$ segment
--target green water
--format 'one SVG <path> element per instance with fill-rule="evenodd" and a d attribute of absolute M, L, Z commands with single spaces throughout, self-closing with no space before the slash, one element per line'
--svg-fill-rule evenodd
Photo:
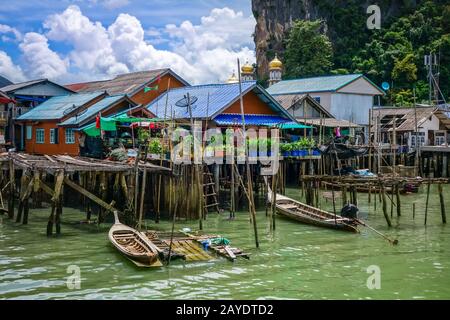
<path fill-rule="evenodd" d="M 44 234 L 49 209 L 31 210 L 29 225 L 24 226 L 0 217 L 0 298 L 31 299 L 272 299 L 450 299 L 450 226 L 441 224 L 438 195 L 432 186 L 430 202 L 428 225 L 424 227 L 425 192 L 423 187 L 419 194 L 402 196 L 402 218 L 393 218 L 393 228 L 388 229 L 381 211 L 374 212 L 373 204 L 367 205 L 367 195 L 359 194 L 360 209 L 369 224 L 399 241 L 399 246 L 392 246 L 375 234 L 363 229 L 361 234 L 346 233 L 304 225 L 278 217 L 276 221 L 276 232 L 271 235 L 263 207 L 258 213 L 257 217 L 260 240 L 260 249 L 255 249 L 252 229 L 246 212 L 238 213 L 236 221 L 227 221 L 227 214 L 209 216 L 204 226 L 207 232 L 221 234 L 232 240 L 232 245 L 240 247 L 251 253 L 251 260 L 239 260 L 233 263 L 221 258 L 206 262 L 173 262 L 170 266 L 153 269 L 139 269 L 116 252 L 108 242 L 107 233 L 109 225 L 98 226 L 77 224 L 85 215 L 79 211 L 66 208 L 63 215 L 62 236 L 48 239 Z M 73 290 L 67 289 L 68 265 L 78 265 L 81 271 L 81 288 Z M 368 289 L 366 282 L 368 277 L 367 268 L 372 265 L 380 266 L 381 273 L 381 289 Z M 287 196 L 299 198 L 299 189 L 288 189 Z M 445 192 L 450 220 L 450 188 L 446 188 Z M 162 230 L 170 230 L 169 222 L 163 222 L 156 227 Z M 179 222 L 177 228 L 197 226 L 196 224 Z M 412 202 L 416 202 L 416 218 L 412 219 Z M 322 207 L 331 209 L 331 204 L 323 200 Z M 155 228 L 154 223 L 148 222 L 149 228 Z"/>

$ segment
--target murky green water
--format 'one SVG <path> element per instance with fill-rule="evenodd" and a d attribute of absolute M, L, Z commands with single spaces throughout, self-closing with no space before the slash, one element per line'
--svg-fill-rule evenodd
<path fill-rule="evenodd" d="M 432 186 L 428 224 L 424 227 L 425 190 L 417 195 L 402 196 L 403 217 L 393 219 L 394 228 L 388 230 L 381 211 L 374 212 L 372 204 L 368 206 L 367 195 L 359 194 L 360 208 L 370 225 L 400 240 L 399 246 L 392 246 L 368 230 L 362 230 L 362 234 L 351 234 L 304 225 L 277 217 L 275 234 L 270 235 L 268 222 L 262 209 L 257 216 L 260 239 L 260 249 L 255 249 L 252 229 L 246 212 L 239 214 L 235 221 L 228 221 L 226 212 L 222 216 L 211 215 L 205 225 L 205 230 L 210 233 L 219 233 L 232 240 L 232 245 L 243 248 L 252 254 L 251 260 L 238 260 L 235 264 L 223 259 L 206 262 L 175 262 L 169 266 L 156 269 L 139 269 L 117 253 L 109 243 L 107 238 L 108 224 L 100 227 L 76 224 L 85 217 L 80 211 L 66 208 L 63 216 L 62 237 L 48 239 L 44 234 L 49 209 L 31 210 L 29 226 L 17 225 L 3 216 L 0 226 L 0 298 L 29 299 L 266 299 L 274 298 L 321 299 L 450 299 L 450 225 L 444 226 L 441 222 L 438 195 Z M 80 290 L 69 290 L 66 286 L 68 265 L 80 266 L 82 282 Z M 368 277 L 367 268 L 372 265 L 380 266 L 381 273 L 381 289 L 368 290 L 366 283 Z M 301 192 L 297 189 L 289 189 L 287 196 L 298 197 Z M 446 187 L 447 206 L 450 220 L 450 188 Z M 156 226 L 160 229 L 169 230 L 170 226 L 167 221 Z M 416 219 L 412 220 L 412 204 L 416 201 Z M 177 228 L 197 225 L 179 222 Z M 331 204 L 323 201 L 322 207 L 331 208 Z M 150 222 L 149 227 L 156 227 Z"/>

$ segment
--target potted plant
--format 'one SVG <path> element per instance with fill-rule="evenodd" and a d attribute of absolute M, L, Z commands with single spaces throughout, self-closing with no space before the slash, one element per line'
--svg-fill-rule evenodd
<path fill-rule="evenodd" d="M 160 158 L 161 153 L 162 155 L 163 149 L 161 143 L 159 140 L 160 139 L 152 139 L 149 143 L 149 152 L 151 157 L 156 159 Z"/>
<path fill-rule="evenodd" d="M 249 157 L 257 157 L 258 155 L 258 140 L 257 138 L 255 139 L 249 139 L 247 143 L 249 152 Z"/>
<path fill-rule="evenodd" d="M 280 148 L 283 156 L 286 157 L 292 156 L 291 155 L 292 146 L 291 143 L 284 143 L 282 144 L 281 144 Z"/>

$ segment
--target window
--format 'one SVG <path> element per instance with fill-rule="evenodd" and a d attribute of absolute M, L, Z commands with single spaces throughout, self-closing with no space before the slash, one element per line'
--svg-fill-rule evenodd
<path fill-rule="evenodd" d="M 443 145 L 445 145 L 446 141 L 445 132 L 441 132 L 443 131 L 439 132 L 435 132 L 435 141 L 434 141 L 436 146 Z"/>
<path fill-rule="evenodd" d="M 45 129 L 39 128 L 40 129 L 36 129 L 36 143 L 41 144 L 43 144 L 45 140 Z"/>
<path fill-rule="evenodd" d="M 320 104 L 321 100 L 320 97 L 313 97 L 314 100 Z"/>
<path fill-rule="evenodd" d="M 74 144 L 75 142 L 75 133 L 74 129 L 70 128 L 66 128 L 68 129 L 65 129 L 65 140 L 66 144 Z"/>
<path fill-rule="evenodd" d="M 32 138 L 32 126 L 26 126 L 26 138 L 27 140 L 31 140 Z"/>
<path fill-rule="evenodd" d="M 50 144 L 54 144 L 57 143 L 56 140 L 56 133 L 57 135 L 56 131 L 57 133 L 56 129 L 50 129 Z"/>
<path fill-rule="evenodd" d="M 425 133 L 423 132 L 417 132 L 417 139 L 419 143 L 419 146 L 424 146 L 425 144 Z M 416 137 L 414 133 L 415 132 L 411 133 L 411 147 L 416 147 Z"/>

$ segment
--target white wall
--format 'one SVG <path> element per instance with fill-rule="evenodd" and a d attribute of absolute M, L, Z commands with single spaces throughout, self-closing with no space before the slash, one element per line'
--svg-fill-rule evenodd
<path fill-rule="evenodd" d="M 333 93 L 331 96 L 331 106 L 330 111 L 337 119 L 342 120 L 347 120 L 357 124 L 368 125 L 369 119 L 369 111 L 372 107 L 373 103 L 373 96 L 367 95 L 349 94 Z"/>

